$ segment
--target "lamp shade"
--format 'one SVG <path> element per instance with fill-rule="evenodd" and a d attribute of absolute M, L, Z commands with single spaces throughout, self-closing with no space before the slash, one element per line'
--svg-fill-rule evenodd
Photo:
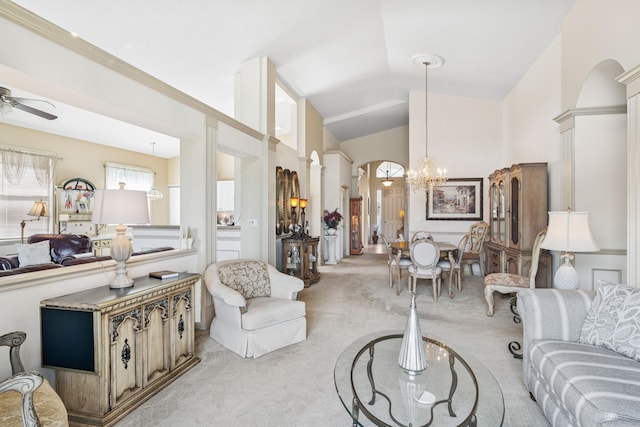
<path fill-rule="evenodd" d="M 549 222 L 546 236 L 540 248 L 568 252 L 591 252 L 598 251 L 599 249 L 593 238 L 590 228 L 589 221 L 589 212 L 584 212 L 561 211 L 559 212 L 549 212 Z"/>
<path fill-rule="evenodd" d="M 95 190 L 92 219 L 92 223 L 97 224 L 145 224 L 149 223 L 149 216 L 147 200 L 147 193 L 143 191 L 118 189 L 120 190 L 108 190 Z"/>
<path fill-rule="evenodd" d="M 47 204 L 45 201 L 40 200 L 35 202 L 31 209 L 31 210 L 26 214 L 30 216 L 43 217 L 48 217 L 49 215 Z"/>

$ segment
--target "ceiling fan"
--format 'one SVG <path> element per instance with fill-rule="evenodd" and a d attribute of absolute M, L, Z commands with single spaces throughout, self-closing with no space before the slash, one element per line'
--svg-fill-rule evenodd
<path fill-rule="evenodd" d="M 45 100 L 11 97 L 11 90 L 0 86 L 0 114 L 15 108 L 38 116 L 48 120 L 53 120 L 57 118 L 57 116 L 41 110 L 32 107 L 22 102 L 26 101 L 43 102 L 48 104 L 55 108 L 55 105 Z"/>

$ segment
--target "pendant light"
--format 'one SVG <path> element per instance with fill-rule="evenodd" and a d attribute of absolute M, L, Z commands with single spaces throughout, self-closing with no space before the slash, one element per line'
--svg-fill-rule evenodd
<path fill-rule="evenodd" d="M 147 193 L 147 198 L 152 201 L 161 200 L 164 196 L 162 192 L 156 187 L 155 186 L 155 172 L 153 173 L 154 177 L 154 181 L 151 188 Z M 152 150 L 152 156 L 155 157 L 155 142 L 151 142 Z"/>
<path fill-rule="evenodd" d="M 385 179 L 381 181 L 383 185 L 383 186 L 388 187 L 392 185 L 393 184 L 393 180 L 389 178 L 389 169 L 387 169 L 386 172 L 386 179 Z"/>
<path fill-rule="evenodd" d="M 430 193 L 433 187 L 446 183 L 446 169 L 436 168 L 433 164 L 433 159 L 428 157 L 428 68 L 437 68 L 443 65 L 445 61 L 441 56 L 426 54 L 420 54 L 413 57 L 414 64 L 423 64 L 425 68 L 425 156 L 420 162 L 416 170 L 409 170 L 407 173 L 406 181 L 413 191 L 420 190 L 425 190 Z"/>

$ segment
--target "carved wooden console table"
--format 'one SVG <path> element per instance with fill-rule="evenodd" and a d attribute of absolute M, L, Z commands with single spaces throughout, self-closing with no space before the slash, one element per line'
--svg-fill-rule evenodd
<path fill-rule="evenodd" d="M 74 425 L 112 425 L 200 361 L 195 354 L 193 302 L 194 304 L 194 286 L 201 276 L 197 274 L 181 273 L 178 278 L 162 280 L 144 277 L 135 279 L 133 288 L 115 290 L 106 286 L 41 301 L 42 365 L 56 369 L 57 391 L 67 408 L 70 422 Z"/>

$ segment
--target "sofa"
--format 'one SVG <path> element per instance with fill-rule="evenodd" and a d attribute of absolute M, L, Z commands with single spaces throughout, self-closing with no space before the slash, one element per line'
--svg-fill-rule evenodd
<path fill-rule="evenodd" d="M 16 244 L 17 254 L 4 257 L 0 257 L 0 277 L 20 274 L 100 261 L 110 260 L 112 256 L 94 256 L 91 238 L 85 235 L 65 234 L 34 234 L 28 238 L 28 244 Z M 160 247 L 132 253 L 133 256 L 175 249 L 171 247 Z"/>
<path fill-rule="evenodd" d="M 550 289 L 521 289 L 517 295 L 517 307 L 523 324 L 523 371 L 525 384 L 552 426 L 594 426 L 621 427 L 640 426 L 640 289 L 616 284 L 600 283 L 597 292 Z"/>

